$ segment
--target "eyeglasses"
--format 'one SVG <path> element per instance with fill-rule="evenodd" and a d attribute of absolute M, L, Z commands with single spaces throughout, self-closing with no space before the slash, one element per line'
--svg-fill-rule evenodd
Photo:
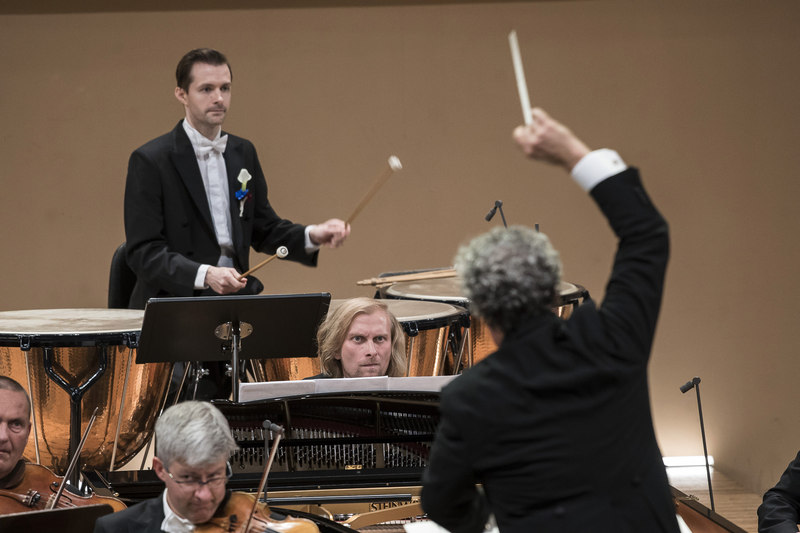
<path fill-rule="evenodd" d="M 207 485 L 211 488 L 219 488 L 225 485 L 227 481 L 231 478 L 233 474 L 230 462 L 226 462 L 226 473 L 223 475 L 214 476 L 207 479 L 205 481 L 190 477 L 177 479 L 165 466 L 165 470 L 171 479 L 177 484 L 187 491 L 197 491 L 202 486 Z"/>

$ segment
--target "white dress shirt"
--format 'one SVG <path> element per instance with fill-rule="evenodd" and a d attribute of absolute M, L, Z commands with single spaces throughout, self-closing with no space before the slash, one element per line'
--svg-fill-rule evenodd
<path fill-rule="evenodd" d="M 224 151 L 209 149 L 208 145 L 212 142 L 206 138 L 195 129 L 184 118 L 183 123 L 184 129 L 194 149 L 197 159 L 212 217 L 216 237 L 222 253 L 215 266 L 228 267 L 233 267 L 234 248 L 232 238 L 232 229 L 230 214 L 230 193 L 227 172 L 223 155 Z M 194 288 L 199 291 L 207 288 L 205 280 L 209 265 L 203 263 L 198 269 L 195 279 Z M 316 226 L 310 225 L 305 227 L 305 239 L 304 246 L 306 253 L 310 254 L 318 250 L 319 246 L 312 243 L 309 232 Z M 226 139 L 227 135 L 221 138 L 221 127 L 213 142 Z"/>
<path fill-rule="evenodd" d="M 188 520 L 177 515 L 168 504 L 167 497 L 167 489 L 165 489 L 163 495 L 163 505 L 165 518 L 162 522 L 161 527 L 162 530 L 168 533 L 193 533 L 195 530 L 195 526 Z"/>
<path fill-rule="evenodd" d="M 581 159 L 573 168 L 571 172 L 573 178 L 584 190 L 589 191 L 602 181 L 625 170 L 627 166 L 617 152 L 613 150 L 604 148 L 592 151 Z"/>
<path fill-rule="evenodd" d="M 210 141 L 192 127 L 187 120 L 183 120 L 183 127 L 194 149 L 211 213 L 215 233 L 222 252 L 216 266 L 233 267 L 233 243 L 231 235 L 230 204 L 230 194 L 227 173 L 223 153 L 214 149 L 209 150 L 206 146 Z M 203 265 L 199 267 L 195 280 L 195 289 L 204 289 L 206 273 L 210 265 Z M 216 136 L 215 141 L 221 139 L 221 127 Z"/>

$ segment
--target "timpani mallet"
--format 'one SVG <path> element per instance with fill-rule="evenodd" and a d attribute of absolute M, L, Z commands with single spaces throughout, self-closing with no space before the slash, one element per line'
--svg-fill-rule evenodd
<path fill-rule="evenodd" d="M 393 155 L 388 158 L 388 165 L 386 168 L 374 183 L 369 191 L 364 196 L 352 213 L 346 220 L 346 225 L 350 224 L 380 188 L 389 178 L 393 173 L 402 169 L 402 165 L 398 157 Z"/>
<path fill-rule="evenodd" d="M 241 279 L 254 272 L 258 270 L 277 257 L 278 258 L 283 259 L 287 257 L 289 253 L 287 246 L 281 246 L 276 249 L 276 254 L 270 256 L 254 267 L 250 269 L 241 275 L 240 278 Z"/>

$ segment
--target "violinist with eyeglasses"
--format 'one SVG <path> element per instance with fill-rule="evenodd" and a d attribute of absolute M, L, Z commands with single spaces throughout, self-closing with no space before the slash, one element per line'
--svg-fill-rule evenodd
<path fill-rule="evenodd" d="M 284 516 L 272 517 L 264 504 L 260 504 L 255 514 L 250 510 L 255 498 L 243 493 L 229 493 L 225 487 L 232 474 L 229 457 L 238 449 L 225 416 L 209 402 L 187 401 L 168 408 L 156 422 L 155 431 L 156 450 L 153 460 L 153 470 L 166 487 L 161 496 L 141 502 L 123 511 L 99 518 L 95 525 L 94 533 L 147 533 L 154 532 L 181 533 L 197 533 L 230 531 L 251 533 L 271 531 L 318 532 L 317 526 L 309 520 Z"/>

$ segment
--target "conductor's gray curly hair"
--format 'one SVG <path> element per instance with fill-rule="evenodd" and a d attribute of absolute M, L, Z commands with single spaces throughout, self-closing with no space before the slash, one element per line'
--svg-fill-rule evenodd
<path fill-rule="evenodd" d="M 541 316 L 550 312 L 556 301 L 556 294 L 561 274 L 561 261 L 558 253 L 552 246 L 547 236 L 524 226 L 514 226 L 507 228 L 496 228 L 475 238 L 468 244 L 460 248 L 454 261 L 455 267 L 461 278 L 464 294 L 470 301 L 470 310 L 489 325 L 507 334 L 515 330 L 526 317 Z"/>

